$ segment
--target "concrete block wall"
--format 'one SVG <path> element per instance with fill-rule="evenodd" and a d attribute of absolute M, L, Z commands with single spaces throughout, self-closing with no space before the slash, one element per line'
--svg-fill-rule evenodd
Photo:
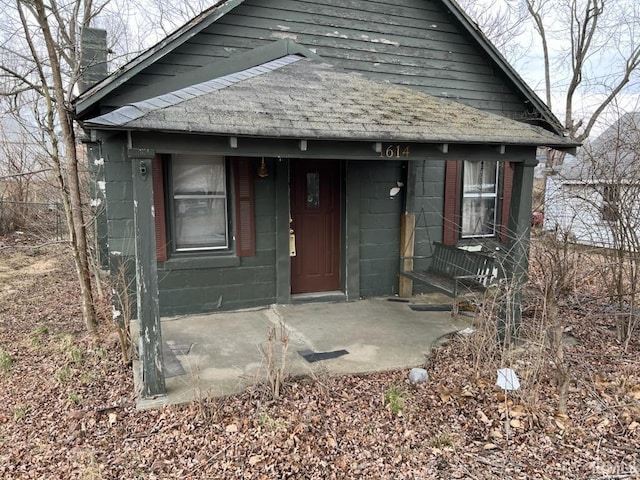
<path fill-rule="evenodd" d="M 398 290 L 399 252 L 400 248 L 400 217 L 404 207 L 404 195 L 407 190 L 403 187 L 398 195 L 391 197 L 390 190 L 400 182 L 405 182 L 405 162 L 397 161 L 363 161 L 350 163 L 350 174 L 358 175 L 360 183 L 360 295 L 366 297 L 395 294 Z"/>
<path fill-rule="evenodd" d="M 267 179 L 254 179 L 255 204 L 256 256 L 236 258 L 233 253 L 217 258 L 207 259 L 202 253 L 193 255 L 194 261 L 189 264 L 187 269 L 184 265 L 174 269 L 171 260 L 162 265 L 159 271 L 160 305 L 161 315 L 170 316 L 191 313 L 211 312 L 217 310 L 230 310 L 267 305 L 275 302 L 276 294 L 276 226 L 275 195 L 275 170 L 270 168 L 271 173 Z"/>
<path fill-rule="evenodd" d="M 255 179 L 255 196 L 256 256 L 239 258 L 232 254 L 222 255 L 193 254 L 190 258 L 173 259 L 159 264 L 158 273 L 160 296 L 160 314 L 166 316 L 242 308 L 271 304 L 275 302 L 276 288 L 275 254 L 276 250 L 275 169 L 271 169 L 273 175 L 265 179 Z M 101 152 L 109 167 L 105 169 L 104 186 L 110 267 L 112 275 L 116 275 L 121 265 L 125 263 L 129 284 L 135 286 L 135 247 L 133 209 L 133 191 L 131 161 L 127 156 L 124 136 L 121 142 L 108 142 L 109 147 Z M 131 290 L 132 301 L 135 308 L 135 290 Z"/>
<path fill-rule="evenodd" d="M 445 162 L 440 160 L 425 160 L 414 162 L 410 167 L 414 168 L 415 183 L 414 188 L 415 195 L 413 212 L 416 216 L 415 240 L 414 255 L 418 257 L 427 257 L 431 255 L 431 243 L 435 241 L 442 241 L 443 216 L 444 206 L 443 200 L 444 194 Z M 414 270 L 423 270 L 429 266 L 430 259 L 416 259 L 414 263 Z"/>

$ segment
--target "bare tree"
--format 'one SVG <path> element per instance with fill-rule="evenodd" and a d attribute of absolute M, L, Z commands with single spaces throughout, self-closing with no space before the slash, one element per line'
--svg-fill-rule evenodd
<path fill-rule="evenodd" d="M 0 96 L 6 100 L 4 111 L 9 112 L 24 125 L 38 128 L 30 133 L 46 152 L 56 177 L 69 229 L 69 239 L 81 288 L 83 315 L 87 330 L 94 331 L 96 327 L 91 278 L 90 254 L 87 227 L 91 220 L 86 213 L 83 188 L 86 172 L 80 156 L 71 102 L 78 92 L 77 83 L 81 76 L 80 34 L 83 28 L 93 26 L 109 28 L 113 42 L 111 47 L 116 53 L 114 59 L 117 64 L 122 64 L 158 39 L 170 28 L 185 21 L 207 6 L 205 2 L 189 3 L 159 0 L 145 4 L 120 0 L 73 0 L 63 4 L 50 0 L 0 0 L 6 18 L 0 30 Z"/>
<path fill-rule="evenodd" d="M 155 42 L 160 40 L 162 36 L 166 36 L 205 10 L 222 2 L 222 0 L 198 0 L 187 2 L 179 0 L 148 0 L 146 7 L 140 10 L 142 21 L 147 29 L 152 25 L 151 35 L 147 35 L 147 46 L 149 46 L 149 41 Z"/>
<path fill-rule="evenodd" d="M 575 183 L 573 187 L 558 194 L 566 197 L 553 199 L 564 204 L 566 210 L 571 210 L 574 218 L 570 225 L 563 225 L 564 230 L 574 232 L 576 242 L 590 244 L 601 248 L 602 263 L 595 269 L 602 276 L 609 302 L 608 312 L 615 316 L 620 340 L 627 346 L 638 321 L 638 295 L 637 286 L 640 276 L 640 161 L 640 113 L 625 113 L 620 116 L 619 120 L 583 149 L 575 166 L 564 164 L 559 179 L 567 184 Z"/>
<path fill-rule="evenodd" d="M 482 16 L 481 12 L 486 11 L 487 4 L 478 0 L 462 1 L 472 16 L 477 12 L 476 18 L 491 40 L 498 46 L 511 42 L 527 43 L 526 36 L 521 35 L 523 15 L 528 16 L 530 32 L 534 32 L 542 52 L 544 76 L 543 95 L 549 107 L 554 108 L 553 100 L 562 101 L 563 124 L 569 137 L 581 143 L 588 138 L 599 119 L 621 96 L 639 84 L 640 56 L 640 6 L 633 0 L 523 0 L 503 0 L 502 4 L 510 6 L 514 13 L 504 21 L 517 21 L 519 27 L 516 38 L 514 32 L 492 27 L 491 17 Z M 548 168 L 562 162 L 563 157 L 556 155 L 549 158 Z M 585 97 L 594 100 L 595 104 L 585 108 L 580 104 Z M 503 52 L 513 64 L 519 60 L 502 48 Z"/>
<path fill-rule="evenodd" d="M 79 0 L 63 6 L 42 0 L 18 0 L 12 5 L 5 3 L 2 7 L 13 21 L 12 42 L 3 44 L 0 70 L 3 74 L 4 86 L 3 95 L 17 97 L 26 93 L 38 95 L 32 111 L 32 119 L 41 129 L 60 192 L 69 231 L 69 242 L 72 250 L 81 291 L 83 317 L 87 329 L 92 332 L 96 330 L 96 322 L 92 290 L 87 235 L 81 188 L 81 171 L 78 161 L 78 152 L 71 105 L 74 86 L 80 74 L 78 47 L 78 36 L 82 27 L 89 25 L 96 12 L 92 3 Z"/>

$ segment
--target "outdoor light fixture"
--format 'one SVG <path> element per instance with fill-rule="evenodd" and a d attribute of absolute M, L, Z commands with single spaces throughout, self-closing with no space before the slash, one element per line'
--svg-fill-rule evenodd
<path fill-rule="evenodd" d="M 260 163 L 258 170 L 257 175 L 260 178 L 267 178 L 268 176 L 268 172 L 265 161 L 264 157 L 262 157 Z"/>
<path fill-rule="evenodd" d="M 391 188 L 389 194 L 390 198 L 394 198 L 396 196 L 400 193 L 401 189 L 404 185 L 404 184 L 405 183 L 397 181 L 399 182 L 396 182 L 396 186 Z"/>

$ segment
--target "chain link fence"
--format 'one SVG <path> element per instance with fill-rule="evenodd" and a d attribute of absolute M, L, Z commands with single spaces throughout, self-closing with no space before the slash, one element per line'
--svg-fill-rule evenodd
<path fill-rule="evenodd" d="M 20 231 L 35 237 L 49 240 L 53 239 L 57 240 L 61 240 L 67 235 L 67 227 L 62 206 L 59 202 L 38 203 L 34 202 L 26 202 L 6 201 L 0 200 L 0 235 L 5 235 L 13 232 Z"/>

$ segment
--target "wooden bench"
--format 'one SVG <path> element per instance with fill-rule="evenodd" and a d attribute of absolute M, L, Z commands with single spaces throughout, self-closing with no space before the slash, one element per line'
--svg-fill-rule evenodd
<path fill-rule="evenodd" d="M 482 293 L 490 286 L 496 276 L 496 263 L 493 257 L 484 253 L 465 250 L 454 246 L 445 245 L 439 242 L 433 242 L 432 263 L 426 271 L 410 271 L 400 272 L 401 275 L 416 281 L 424 283 L 445 294 L 454 298 L 454 313 L 457 313 L 457 298 L 461 293 L 470 292 Z"/>

